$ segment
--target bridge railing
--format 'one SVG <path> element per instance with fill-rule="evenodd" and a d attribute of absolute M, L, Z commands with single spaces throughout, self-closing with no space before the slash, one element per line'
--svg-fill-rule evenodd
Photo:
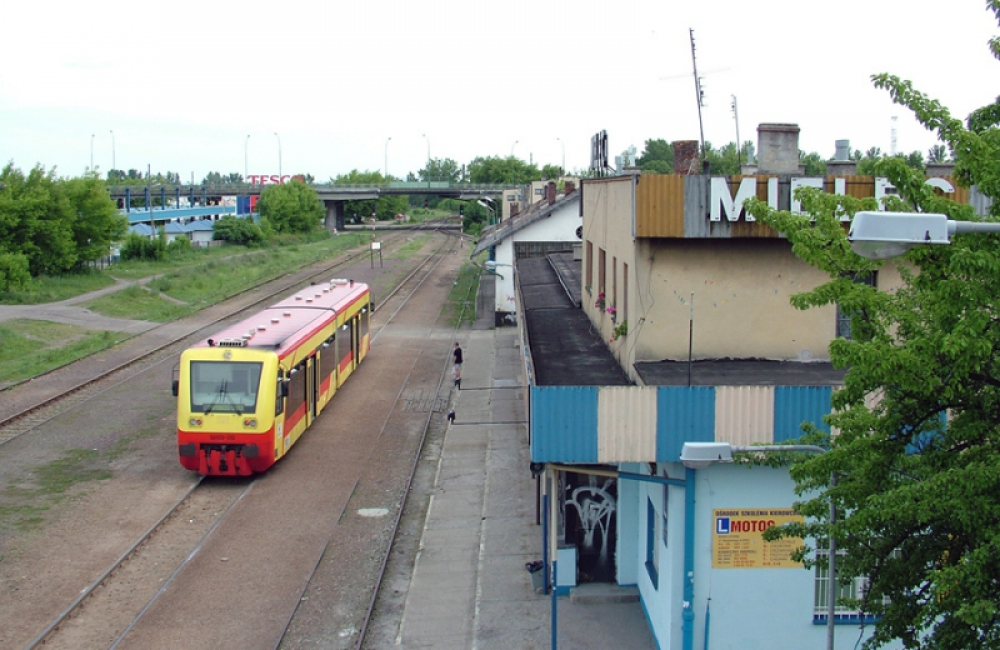
<path fill-rule="evenodd" d="M 441 190 L 496 193 L 512 187 L 508 184 L 489 184 L 455 183 L 444 181 L 392 181 L 383 183 L 359 184 L 323 184 L 315 183 L 311 185 L 317 192 L 331 192 L 347 190 L 394 190 L 410 190 L 426 192 L 437 189 Z M 152 194 L 158 195 L 164 191 L 168 194 L 176 194 L 179 189 L 182 195 L 190 193 L 193 189 L 196 194 L 202 193 L 232 195 L 256 193 L 272 185 L 242 183 L 242 184 L 208 185 L 195 184 L 165 185 L 147 185 L 143 184 L 127 185 L 106 185 L 108 191 L 113 195 L 120 196 L 125 194 L 126 188 L 130 189 L 133 196 L 138 198 L 143 195 L 145 188 L 149 187 Z"/>

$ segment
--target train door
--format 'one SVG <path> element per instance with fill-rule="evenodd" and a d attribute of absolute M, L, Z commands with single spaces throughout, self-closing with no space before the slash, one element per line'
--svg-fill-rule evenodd
<path fill-rule="evenodd" d="M 308 401 L 307 410 L 309 414 L 309 420 L 310 422 L 317 417 L 317 407 L 319 388 L 319 365 L 314 355 L 307 359 L 307 397 Z"/>
<path fill-rule="evenodd" d="M 361 335 L 361 330 L 360 325 L 361 315 L 357 313 L 351 320 L 351 336 L 352 358 L 352 367 L 356 369 L 359 364 L 360 356 L 361 343 L 360 339 Z"/>

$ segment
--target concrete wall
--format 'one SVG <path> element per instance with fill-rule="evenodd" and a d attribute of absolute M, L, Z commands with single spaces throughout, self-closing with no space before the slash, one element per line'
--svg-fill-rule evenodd
<path fill-rule="evenodd" d="M 640 311 L 635 292 L 637 267 L 636 257 L 637 253 L 634 234 L 634 175 L 601 181 L 585 183 L 583 194 L 583 233 L 582 306 L 592 322 L 598 327 L 604 340 L 610 342 L 616 325 L 624 320 L 628 320 L 630 333 L 637 325 Z M 630 368 L 634 360 L 634 346 L 629 344 L 630 334 L 609 343 L 614 353 L 625 368 Z M 613 305 L 618 311 L 614 319 L 595 304 L 603 289 L 607 306 Z M 604 249 L 604 286 L 600 284 L 600 249 Z M 591 276 L 589 287 L 587 276 L 587 241 L 591 242 L 591 255 L 589 261 Z M 627 280 L 625 268 L 627 264 L 628 270 Z"/>

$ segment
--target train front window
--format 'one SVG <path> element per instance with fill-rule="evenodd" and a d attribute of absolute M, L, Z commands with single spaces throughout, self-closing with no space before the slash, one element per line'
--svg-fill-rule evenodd
<path fill-rule="evenodd" d="M 255 412 L 257 403 L 262 366 L 260 362 L 237 362 L 193 361 L 191 365 L 191 411 L 204 413 L 221 412 L 235 413 L 239 415 Z"/>

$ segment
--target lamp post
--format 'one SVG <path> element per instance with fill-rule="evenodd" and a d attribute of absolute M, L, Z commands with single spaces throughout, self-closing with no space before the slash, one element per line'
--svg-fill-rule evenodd
<path fill-rule="evenodd" d="M 112 169 L 115 173 L 117 179 L 116 155 L 116 151 L 114 131 L 110 130 L 111 137 L 112 143 Z"/>
<path fill-rule="evenodd" d="M 384 164 L 385 178 L 388 182 L 389 175 L 388 174 L 388 148 L 389 142 L 392 139 L 390 135 L 387 139 L 385 143 L 384 152 L 385 166 Z"/>
<path fill-rule="evenodd" d="M 94 144 L 95 134 L 91 134 L 90 153 L 90 170 L 92 173 L 94 169 L 93 156 Z"/>
<path fill-rule="evenodd" d="M 702 469 L 716 462 L 733 463 L 733 453 L 799 452 L 821 454 L 829 451 L 823 447 L 812 445 L 777 445 L 735 446 L 725 442 L 684 442 L 679 460 L 688 469 Z M 836 571 L 835 567 L 836 543 L 831 529 L 828 541 L 828 549 L 827 634 L 827 650 L 834 650 L 834 631 L 836 595 Z M 831 495 L 829 518 L 831 525 L 836 521 L 836 508 Z M 836 474 L 832 473 L 830 479 L 831 488 L 836 485 Z M 689 596 L 685 594 L 685 600 L 693 601 L 693 590 Z"/>
<path fill-rule="evenodd" d="M 243 181 L 245 185 L 248 181 L 248 144 L 250 137 L 249 133 L 245 139 L 245 171 Z"/>
<path fill-rule="evenodd" d="M 495 217 L 494 219 L 495 212 L 494 208 L 488 203 L 489 199 L 483 198 L 485 199 L 477 200 L 478 204 L 483 206 L 488 210 L 489 218 L 489 225 L 492 225 L 494 223 Z"/>
<path fill-rule="evenodd" d="M 511 155 L 513 158 L 515 149 L 516 145 L 520 142 L 518 140 L 515 140 L 511 148 Z"/>
<path fill-rule="evenodd" d="M 871 259 L 886 259 L 902 255 L 915 246 L 930 244 L 950 244 L 950 235 L 969 233 L 1000 233 L 1000 222 L 973 222 L 949 220 L 944 214 L 923 213 L 859 212 L 854 217 L 848 237 L 855 254 Z"/>
<path fill-rule="evenodd" d="M 556 137 L 557 141 L 559 141 L 562 147 L 562 174 L 565 175 L 567 174 L 565 164 L 565 144 L 560 137 Z"/>
<path fill-rule="evenodd" d="M 279 183 L 283 182 L 282 181 L 282 161 L 281 142 L 279 134 L 275 131 L 274 134 L 276 136 L 278 144 L 279 173 Z"/>

